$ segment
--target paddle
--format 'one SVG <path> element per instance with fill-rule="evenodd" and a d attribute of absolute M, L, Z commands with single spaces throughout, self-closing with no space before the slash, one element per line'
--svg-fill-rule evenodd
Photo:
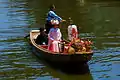
<path fill-rule="evenodd" d="M 30 34 L 29 34 L 24 37 L 25 38 L 31 37 L 30 36 Z"/>
<path fill-rule="evenodd" d="M 30 34 L 27 35 L 23 37 L 26 38 L 30 37 Z M 61 22 L 66 22 L 66 20 L 62 20 Z M 38 25 L 37 24 L 37 26 L 38 26 Z"/>

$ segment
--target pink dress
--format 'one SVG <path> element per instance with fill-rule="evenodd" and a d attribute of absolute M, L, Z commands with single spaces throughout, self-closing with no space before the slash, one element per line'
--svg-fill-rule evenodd
<path fill-rule="evenodd" d="M 48 50 L 55 52 L 59 52 L 59 48 L 60 48 L 59 44 L 61 40 L 61 38 L 62 36 L 59 28 L 51 28 L 48 35 L 48 40 L 49 38 L 48 43 Z"/>

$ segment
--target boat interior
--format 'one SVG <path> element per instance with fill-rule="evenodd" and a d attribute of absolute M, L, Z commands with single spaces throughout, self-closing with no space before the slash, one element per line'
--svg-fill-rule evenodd
<path fill-rule="evenodd" d="M 38 48 L 42 48 L 42 51 L 43 49 L 46 53 L 46 51 L 49 52 L 48 49 L 48 45 L 40 45 L 35 43 L 35 41 L 37 38 L 37 37 L 40 33 L 40 31 L 38 30 L 33 30 L 30 32 L 30 36 L 32 44 L 34 44 L 34 46 L 36 46 Z M 87 53 L 85 54 L 94 53 L 92 51 L 87 51 L 89 52 L 76 52 L 74 53 L 78 54 Z"/>
<path fill-rule="evenodd" d="M 48 47 L 48 45 L 40 45 L 36 43 L 35 42 L 37 37 L 40 33 L 39 30 L 32 30 L 31 33 L 30 33 L 32 38 L 30 39 L 34 39 L 32 41 L 36 44 L 38 45 L 36 46 L 39 46 L 45 49 L 49 48 Z"/>

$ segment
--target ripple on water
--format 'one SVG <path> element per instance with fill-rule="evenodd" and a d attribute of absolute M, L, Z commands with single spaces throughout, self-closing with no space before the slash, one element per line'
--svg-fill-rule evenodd
<path fill-rule="evenodd" d="M 94 55 L 91 61 L 89 62 L 91 71 L 95 79 L 96 80 L 100 80 L 98 79 L 102 80 L 101 79 L 107 80 L 116 79 L 118 78 L 120 74 L 120 69 L 119 71 L 120 63 L 119 65 L 120 61 L 119 63 L 120 59 L 119 60 L 120 56 L 120 48 L 118 47 L 114 48 L 107 48 L 103 50 L 99 50 L 95 51 Z"/>
<path fill-rule="evenodd" d="M 38 22 L 42 23 L 41 17 L 43 17 L 45 9 L 48 4 L 44 5 L 40 5 L 46 0 L 0 0 L 0 53 L 0 79 L 3 80 L 9 80 L 7 79 L 16 80 L 30 80 L 34 79 L 39 80 L 45 79 L 46 80 L 50 79 L 51 80 L 79 80 L 81 79 L 86 80 L 85 78 L 89 76 L 79 75 L 70 75 L 61 73 L 60 75 L 56 72 L 46 68 L 47 67 L 40 62 L 32 55 L 29 47 L 26 42 L 23 38 L 24 35 L 25 37 L 25 33 L 29 33 L 29 29 L 27 26 L 33 24 L 34 22 Z M 65 11 L 67 11 L 65 15 L 71 10 L 73 9 L 75 10 L 71 12 L 71 16 L 75 17 L 74 18 L 75 22 L 79 23 L 81 27 L 80 32 L 80 37 L 85 38 L 87 38 L 93 41 L 94 45 L 93 45 L 95 53 L 93 56 L 92 60 L 89 62 L 89 66 L 91 74 L 94 80 L 118 80 L 120 77 L 120 46 L 120 40 L 119 23 L 120 19 L 119 21 L 120 8 L 119 10 L 120 2 L 118 1 L 112 1 L 114 0 L 106 1 L 100 0 L 96 2 L 95 0 L 76 0 L 70 0 L 67 4 L 75 3 L 78 4 L 73 6 L 65 5 L 66 8 L 59 7 L 58 11 L 60 11 L 60 14 Z M 64 0 L 59 0 L 63 5 L 62 1 L 66 4 Z M 33 29 L 36 27 L 34 26 L 29 28 Z M 51 3 L 51 1 L 48 0 L 48 3 Z M 62 31 L 66 33 L 66 30 Z M 89 80 L 93 80 L 90 77 Z M 65 18 L 67 19 L 67 17 L 63 16 Z M 52 78 L 55 76 L 57 78 Z M 80 5 L 83 4 L 83 6 Z"/>
<path fill-rule="evenodd" d="M 26 53 L 14 53 L 10 54 L 1 54 L 0 61 L 1 59 L 0 64 L 1 64 L 0 69 L 1 69 L 0 71 L 0 75 L 1 79 L 9 79 L 7 78 L 12 79 L 18 78 L 16 79 L 21 79 L 25 78 L 24 79 L 30 76 L 36 77 L 36 76 L 41 74 L 42 72 L 42 70 L 41 70 L 44 66 L 45 65 L 41 64 L 37 61 L 36 60 L 36 59 L 32 57 L 35 57 L 30 54 Z"/>

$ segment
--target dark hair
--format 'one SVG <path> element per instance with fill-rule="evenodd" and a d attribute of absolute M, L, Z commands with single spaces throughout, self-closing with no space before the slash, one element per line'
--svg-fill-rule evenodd
<path fill-rule="evenodd" d="M 44 28 L 41 28 L 39 29 L 41 33 L 42 32 L 44 31 Z"/>
<path fill-rule="evenodd" d="M 73 19 L 72 21 L 71 17 L 67 18 L 69 19 L 69 23 L 72 24 L 73 24 Z"/>
<path fill-rule="evenodd" d="M 50 10 L 54 10 L 55 9 L 55 5 L 53 3 L 50 7 Z"/>

